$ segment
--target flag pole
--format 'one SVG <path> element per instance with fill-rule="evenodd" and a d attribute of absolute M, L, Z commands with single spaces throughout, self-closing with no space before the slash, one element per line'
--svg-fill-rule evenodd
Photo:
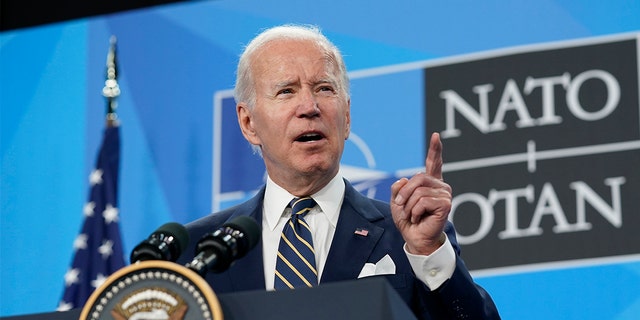
<path fill-rule="evenodd" d="M 110 46 L 106 63 L 106 76 L 105 85 L 103 89 L 103 96 L 107 99 L 106 114 L 106 127 L 113 127 L 118 126 L 118 119 L 116 111 L 117 109 L 117 98 L 120 94 L 120 89 L 117 80 L 117 61 L 116 57 L 117 43 L 117 39 L 113 34 L 110 38 Z"/>
<path fill-rule="evenodd" d="M 104 281 L 112 274 L 122 268 L 125 264 L 119 226 L 118 191 L 118 180 L 120 153 L 120 136 L 118 123 L 116 98 L 121 94 L 117 81 L 116 56 L 116 39 L 113 35 L 110 40 L 110 47 L 107 58 L 107 74 L 103 91 L 103 96 L 107 98 L 106 126 L 95 166 L 89 177 L 90 188 L 88 200 L 83 207 L 84 221 L 81 231 L 74 241 L 74 256 L 70 267 L 64 276 L 65 288 L 57 309 L 59 311 L 65 311 L 75 308 L 81 308 L 95 289 L 101 286 Z"/>

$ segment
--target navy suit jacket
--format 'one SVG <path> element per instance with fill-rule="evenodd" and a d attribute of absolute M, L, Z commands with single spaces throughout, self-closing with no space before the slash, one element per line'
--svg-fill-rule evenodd
<path fill-rule="evenodd" d="M 395 289 L 419 319 L 500 319 L 496 307 L 489 295 L 473 281 L 459 254 L 459 249 L 452 224 L 448 223 L 445 230 L 457 254 L 456 268 L 453 276 L 435 291 L 430 291 L 426 285 L 416 278 L 403 249 L 404 241 L 393 221 L 388 203 L 368 198 L 357 191 L 345 180 L 346 186 L 345 195 L 335 233 L 320 282 L 324 283 L 356 279 L 365 263 L 375 263 L 388 254 L 396 264 L 396 274 L 384 276 Z M 227 271 L 220 273 L 207 272 L 206 279 L 216 294 L 253 290 L 265 290 L 262 244 L 258 243 L 254 249 L 238 260 Z M 186 225 L 191 241 L 177 263 L 184 265 L 193 259 L 197 242 L 206 234 L 214 231 L 226 222 L 238 216 L 244 215 L 252 217 L 261 225 L 262 219 L 262 205 L 265 191 L 264 186 L 255 197 L 237 206 L 204 217 Z M 357 228 L 367 229 L 369 233 L 365 236 L 354 233 Z"/>

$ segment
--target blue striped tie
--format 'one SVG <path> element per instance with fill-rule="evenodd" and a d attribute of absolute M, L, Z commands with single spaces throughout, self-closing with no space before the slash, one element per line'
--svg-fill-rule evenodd
<path fill-rule="evenodd" d="M 311 231 L 307 223 L 305 222 L 304 217 L 317 203 L 310 197 L 304 197 L 302 198 L 294 198 L 289 204 L 292 208 L 291 218 L 285 226 L 282 232 L 277 257 L 274 286 L 275 290 L 280 289 L 300 287 L 309 287 L 317 285 L 317 273 L 315 263 L 315 253 L 313 246 Z"/>

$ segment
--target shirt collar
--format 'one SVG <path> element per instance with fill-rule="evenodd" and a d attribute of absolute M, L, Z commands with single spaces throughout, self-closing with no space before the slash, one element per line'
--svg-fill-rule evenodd
<path fill-rule="evenodd" d="M 334 228 L 336 227 L 340 209 L 343 201 L 345 190 L 345 184 L 341 175 L 337 174 L 328 184 L 315 194 L 311 195 Z M 270 230 L 274 230 L 279 220 L 282 216 L 289 202 L 295 197 L 283 188 L 275 183 L 268 175 L 267 177 L 266 188 L 263 203 L 263 216 L 266 220 L 267 226 Z"/>

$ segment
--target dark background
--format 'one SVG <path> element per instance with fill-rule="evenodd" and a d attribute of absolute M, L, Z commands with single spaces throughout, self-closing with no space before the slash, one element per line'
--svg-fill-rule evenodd
<path fill-rule="evenodd" d="M 426 138 L 431 131 L 442 132 L 447 121 L 445 101 L 438 95 L 445 90 L 453 90 L 477 110 L 479 98 L 470 89 L 479 84 L 494 84 L 494 89 L 489 94 L 489 122 L 493 122 L 507 79 L 513 79 L 517 84 L 531 117 L 536 120 L 542 116 L 542 97 L 540 87 L 528 94 L 522 93 L 526 77 L 542 78 L 561 75 L 567 71 L 572 78 L 588 70 L 604 70 L 612 74 L 620 84 L 620 100 L 615 110 L 605 118 L 594 121 L 580 120 L 569 112 L 566 101 L 566 90 L 559 86 L 554 87 L 555 114 L 563 118 L 561 124 L 517 128 L 513 110 L 507 112 L 504 122 L 507 126 L 506 130 L 482 133 L 461 116 L 456 113 L 456 126 L 461 132 L 461 136 L 442 139 L 447 151 L 443 155 L 445 164 L 460 161 L 523 153 L 527 151 L 527 141 L 535 141 L 536 152 L 602 145 L 637 140 L 640 129 L 638 125 L 638 110 L 637 39 L 558 48 L 513 54 L 432 67 L 425 69 L 427 126 Z M 545 215 L 540 224 L 543 234 L 522 237 L 501 239 L 498 234 L 506 228 L 505 200 L 500 200 L 493 205 L 494 219 L 491 230 L 483 239 L 475 243 L 462 245 L 463 257 L 467 266 L 472 270 L 550 262 L 638 254 L 640 215 L 638 215 L 640 182 L 636 167 L 640 160 L 639 150 L 624 151 L 536 160 L 536 171 L 528 172 L 526 162 L 497 165 L 445 173 L 446 180 L 454 189 L 454 197 L 467 193 L 481 194 L 486 199 L 493 189 L 500 191 L 533 187 L 534 198 L 530 203 L 521 197 L 517 203 L 518 229 L 529 228 L 544 186 L 552 187 L 569 226 L 577 222 L 577 208 L 576 191 L 571 188 L 571 184 L 578 181 L 586 184 L 610 206 L 612 202 L 610 188 L 604 184 L 607 178 L 624 177 L 626 181 L 620 187 L 622 226 L 614 226 L 604 218 L 589 203 L 585 205 L 586 222 L 592 225 L 592 229 L 568 232 L 555 232 L 556 220 L 550 215 Z M 468 203 L 456 210 L 454 223 L 459 234 L 469 236 L 479 229 L 481 212 L 476 205 Z M 586 80 L 578 95 L 583 108 L 591 112 L 590 107 L 601 108 L 608 93 L 600 80 Z"/>
<path fill-rule="evenodd" d="M 0 31 L 4 31 L 75 19 L 85 17 L 100 15 L 170 3 L 181 2 L 185 2 L 190 0 L 88 0 L 56 0 L 52 1 L 46 0 L 0 0 Z"/>

